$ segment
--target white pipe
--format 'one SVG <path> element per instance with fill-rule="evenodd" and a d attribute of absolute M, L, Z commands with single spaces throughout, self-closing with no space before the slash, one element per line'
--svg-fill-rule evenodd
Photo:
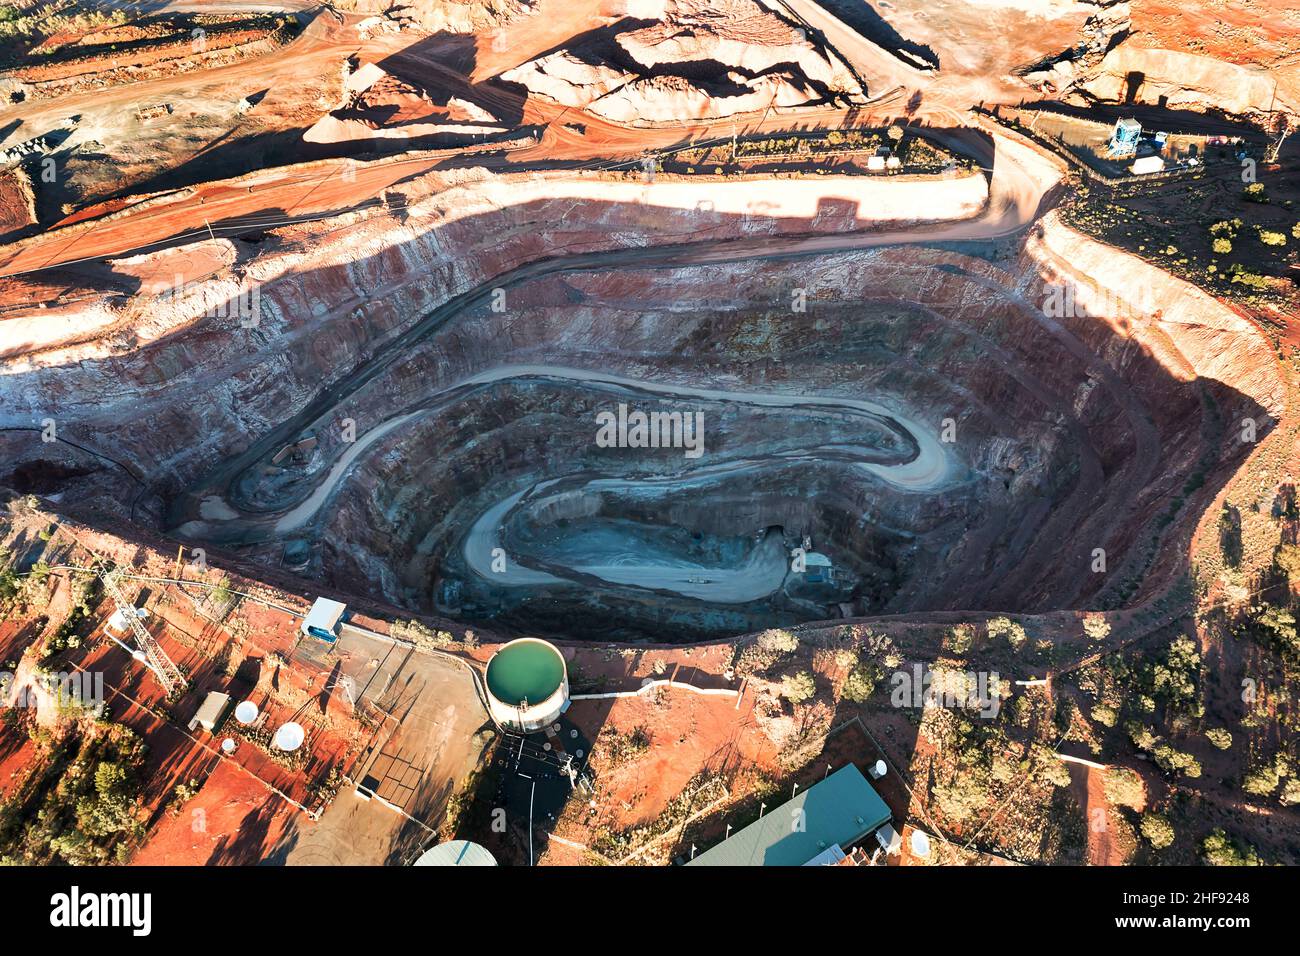
<path fill-rule="evenodd" d="M 570 696 L 570 700 L 594 700 L 624 698 L 639 696 L 655 688 L 666 686 L 683 688 L 702 695 L 725 696 L 739 696 L 739 690 L 726 688 L 710 689 L 696 687 L 688 683 L 669 679 L 660 679 L 647 682 L 639 690 L 589 694 L 575 694 Z"/>

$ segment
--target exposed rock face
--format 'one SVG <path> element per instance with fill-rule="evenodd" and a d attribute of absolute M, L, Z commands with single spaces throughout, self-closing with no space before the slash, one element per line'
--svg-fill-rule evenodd
<path fill-rule="evenodd" d="M 611 64 L 586 62 L 568 50 L 560 50 L 532 61 L 503 74 L 505 79 L 521 83 L 533 93 L 543 96 L 570 107 L 585 108 L 596 100 L 636 79 L 635 73 L 617 68 Z"/>
<path fill-rule="evenodd" d="M 364 139 L 404 139 L 429 136 L 458 136 L 463 137 L 506 132 L 493 115 L 481 106 L 464 99 L 445 97 L 445 103 L 435 103 L 430 96 L 391 75 L 374 63 L 365 63 L 344 81 L 344 100 L 340 106 L 323 117 L 304 133 L 304 141 L 312 143 L 332 143 Z"/>
<path fill-rule="evenodd" d="M 1095 72 L 1078 85 L 1081 89 L 1096 99 L 1111 102 L 1125 101 L 1133 78 L 1140 80 L 1133 92 L 1137 102 L 1165 105 L 1172 109 L 1214 109 L 1241 116 L 1265 116 L 1279 109 L 1300 114 L 1300 100 L 1279 85 L 1278 77 L 1261 69 L 1227 63 L 1212 57 L 1167 50 L 1143 48 L 1124 43 L 1107 54 Z M 1279 92 L 1283 93 L 1280 101 L 1274 95 Z"/>
<path fill-rule="evenodd" d="M 466 34 L 489 29 L 494 26 L 529 14 L 535 5 L 529 0 L 418 0 L 396 7 L 387 0 L 339 0 L 338 8 L 362 13 L 385 14 L 396 12 L 432 33 L 441 32 Z"/>
<path fill-rule="evenodd" d="M 647 123 L 713 118 L 765 109 L 771 106 L 791 108 L 825 102 L 840 96 L 861 97 L 864 92 L 850 70 L 833 52 L 810 41 L 805 32 L 753 0 L 667 0 L 637 5 L 635 12 L 609 29 L 576 39 L 566 48 L 546 54 L 503 73 L 504 79 L 524 85 L 531 93 L 620 122 Z"/>
<path fill-rule="evenodd" d="M 815 48 L 804 31 L 775 16 L 770 10 L 748 0 L 683 0 L 664 4 L 663 22 L 617 34 L 616 42 L 635 62 L 648 69 L 694 63 L 725 63 L 751 75 L 761 74 L 787 64 L 794 64 L 803 77 L 828 89 L 850 89 L 857 86 L 851 74 L 832 53 Z"/>
<path fill-rule="evenodd" d="M 782 107 L 797 107 L 816 100 L 817 94 L 807 85 L 797 85 L 789 77 L 778 75 L 761 76 L 751 79 L 729 70 L 725 78 L 731 85 L 724 90 L 717 84 L 691 81 L 679 76 L 663 76 L 637 80 L 627 84 L 591 104 L 592 111 L 608 119 L 625 123 L 646 122 L 670 122 L 683 119 L 706 119 L 763 109 L 770 105 Z"/>

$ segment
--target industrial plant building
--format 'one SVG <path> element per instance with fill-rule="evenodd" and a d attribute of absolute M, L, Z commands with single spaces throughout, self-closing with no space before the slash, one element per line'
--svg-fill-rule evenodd
<path fill-rule="evenodd" d="M 726 840 L 694 858 L 688 865 L 715 866 L 799 866 L 843 857 L 832 849 L 848 847 L 887 824 L 892 816 L 888 807 L 856 765 L 848 764 L 831 774 L 824 780 L 795 795 L 785 804 L 767 812 L 756 821 L 733 834 Z"/>

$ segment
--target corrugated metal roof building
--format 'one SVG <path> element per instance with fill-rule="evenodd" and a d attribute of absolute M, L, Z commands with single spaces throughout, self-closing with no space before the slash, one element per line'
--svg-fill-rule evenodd
<path fill-rule="evenodd" d="M 728 839 L 696 857 L 689 865 L 720 866 L 802 866 L 835 846 L 844 847 L 866 836 L 891 819 L 889 808 L 855 765 L 848 764 L 733 835 Z"/>

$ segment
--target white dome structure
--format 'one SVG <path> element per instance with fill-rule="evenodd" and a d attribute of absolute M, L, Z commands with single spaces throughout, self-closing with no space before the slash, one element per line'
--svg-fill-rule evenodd
<path fill-rule="evenodd" d="M 479 844 L 463 840 L 454 840 L 434 846 L 421 855 L 415 862 L 413 866 L 498 866 L 492 853 Z"/>

